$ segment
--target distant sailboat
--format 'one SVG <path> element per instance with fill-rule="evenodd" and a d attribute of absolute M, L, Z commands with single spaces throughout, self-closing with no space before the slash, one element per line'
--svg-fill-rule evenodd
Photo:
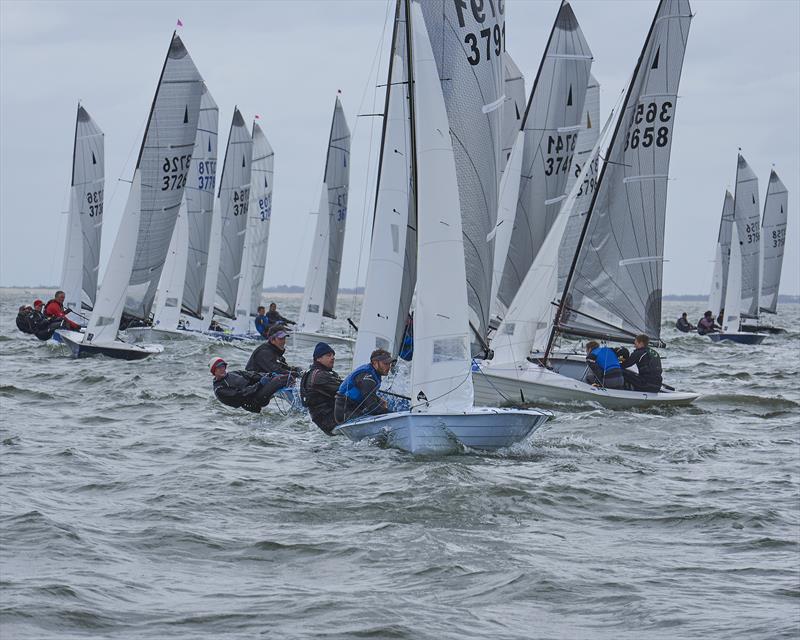
<path fill-rule="evenodd" d="M 630 342 L 640 333 L 646 333 L 655 344 L 660 340 L 663 245 L 669 160 L 673 131 L 676 100 L 691 16 L 688 0 L 661 0 L 622 104 L 600 174 L 585 216 L 579 207 L 575 213 L 584 220 L 560 295 L 557 290 L 558 248 L 564 236 L 550 233 L 518 291 L 519 305 L 508 312 L 493 341 L 494 359 L 483 363 L 473 377 L 478 401 L 494 405 L 509 401 L 592 401 L 613 408 L 662 404 L 689 404 L 699 396 L 693 393 L 645 392 L 596 388 L 583 381 L 586 370 L 584 355 L 553 355 L 554 340 L 560 335 Z M 560 234 L 564 233 L 567 220 L 600 150 L 596 145 L 558 218 Z"/>
<path fill-rule="evenodd" d="M 343 334 L 334 333 L 324 328 L 323 318 L 335 319 L 348 205 L 350 160 L 350 133 L 338 95 L 334 107 L 326 158 L 326 162 L 314 236 L 298 323 L 292 337 L 294 347 L 313 347 L 319 340 L 330 343 L 353 345 L 355 340 Z"/>
<path fill-rule="evenodd" d="M 774 170 L 771 170 L 765 203 L 761 232 L 762 236 L 762 248 L 763 264 L 760 300 L 760 310 L 774 315 L 777 311 L 777 306 L 785 243 L 787 237 L 786 232 L 788 209 L 788 191 Z"/>
<path fill-rule="evenodd" d="M 61 288 L 65 293 L 64 307 L 80 314 L 83 309 L 92 309 L 96 301 L 104 201 L 104 135 L 84 107 L 79 104 L 77 110 L 74 143 L 70 198 Z"/>
<path fill-rule="evenodd" d="M 716 320 L 722 311 L 727 289 L 731 246 L 732 231 L 734 216 L 734 197 L 726 190 L 715 252 L 715 258 L 711 289 L 709 297 L 708 309 L 712 311 L 713 316 Z"/>
<path fill-rule="evenodd" d="M 546 412 L 530 410 L 474 408 L 472 395 L 469 312 L 457 170 L 445 101 L 422 7 L 418 2 L 401 2 L 397 2 L 392 57 L 393 65 L 402 64 L 396 41 L 404 35 L 410 86 L 412 172 L 416 177 L 411 197 L 416 200 L 417 222 L 417 271 L 414 339 L 414 355 L 411 365 L 411 411 L 360 418 L 338 426 L 336 430 L 353 440 L 376 439 L 396 448 L 419 454 L 451 453 L 466 447 L 491 450 L 509 446 L 524 439 L 551 416 Z M 392 99 L 387 103 L 387 116 L 391 115 Z"/>
<path fill-rule="evenodd" d="M 128 200 L 89 324 L 84 334 L 59 329 L 59 335 L 70 347 L 76 357 L 103 355 L 124 359 L 140 359 L 163 350 L 160 345 L 133 345 L 121 341 L 116 337 L 121 324 L 148 323 L 157 286 L 166 257 L 188 177 L 198 123 L 203 81 L 181 39 L 173 34 L 154 99 L 134 173 Z"/>

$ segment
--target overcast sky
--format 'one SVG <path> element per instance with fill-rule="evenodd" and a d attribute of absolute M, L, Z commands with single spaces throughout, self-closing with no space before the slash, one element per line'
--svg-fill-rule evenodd
<path fill-rule="evenodd" d="M 368 240 L 362 241 L 363 224 L 371 210 L 380 119 L 355 116 L 382 110 L 382 93 L 374 85 L 385 82 L 386 48 L 394 1 L 362 0 L 232 2 L 192 1 L 45 2 L 0 0 L 0 286 L 54 284 L 60 281 L 76 104 L 80 99 L 106 134 L 106 198 L 101 271 L 107 260 L 127 196 L 129 181 L 160 70 L 176 19 L 184 21 L 181 35 L 220 108 L 220 167 L 233 106 L 238 105 L 249 121 L 256 113 L 276 153 L 275 188 L 266 285 L 304 283 L 313 221 L 309 213 L 317 206 L 334 98 L 338 88 L 353 132 L 349 220 L 341 285 L 364 284 L 365 256 L 359 265 L 359 247 L 367 256 Z M 789 190 L 789 225 L 781 293 L 800 293 L 800 227 L 797 197 L 800 181 L 800 2 L 796 0 L 696 0 L 677 109 L 668 198 L 664 293 L 706 293 L 709 288 L 716 237 L 725 188 L 733 188 L 738 146 L 760 178 L 762 206 L 770 168 L 773 164 Z M 572 5 L 594 55 L 592 71 L 601 84 L 601 109 L 605 116 L 630 76 L 657 5 L 656 0 L 619 1 L 573 0 Z M 535 76 L 559 0 L 507 0 L 507 48 L 526 77 L 526 92 Z"/>

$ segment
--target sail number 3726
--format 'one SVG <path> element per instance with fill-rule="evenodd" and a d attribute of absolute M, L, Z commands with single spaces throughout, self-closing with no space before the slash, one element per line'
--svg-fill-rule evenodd
<path fill-rule="evenodd" d="M 181 155 L 182 156 L 165 157 L 162 167 L 163 176 L 161 190 L 164 191 L 181 189 L 185 186 L 191 159 L 191 154 Z"/>

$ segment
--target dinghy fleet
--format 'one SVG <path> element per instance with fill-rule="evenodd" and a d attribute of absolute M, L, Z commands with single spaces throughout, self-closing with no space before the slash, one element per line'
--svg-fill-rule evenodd
<path fill-rule="evenodd" d="M 298 350 L 321 343 L 352 352 L 356 367 L 378 350 L 405 355 L 402 407 L 383 415 L 365 415 L 339 425 L 334 431 L 355 440 L 369 439 L 416 453 L 501 449 L 526 439 L 552 415 L 536 404 L 587 402 L 614 409 L 691 404 L 699 394 L 669 387 L 647 391 L 590 384 L 583 341 L 631 344 L 644 334 L 653 346 L 661 345 L 662 280 L 670 155 L 677 114 L 679 86 L 692 15 L 688 0 L 660 0 L 626 88 L 605 123 L 601 123 L 598 83 L 592 74 L 593 54 L 569 3 L 561 2 L 527 100 L 524 77 L 505 48 L 504 2 L 395 1 L 366 282 L 358 330 L 345 334 L 334 325 L 348 211 L 351 133 L 339 95 L 335 100 L 309 264 L 298 322 L 288 341 Z M 218 107 L 179 35 L 173 34 L 152 104 L 121 224 L 100 284 L 98 279 L 104 191 L 103 134 L 83 105 L 78 105 L 63 279 L 65 307 L 88 319 L 82 330 L 58 329 L 53 336 L 77 357 L 97 355 L 134 360 L 160 353 L 167 337 L 258 341 L 252 318 L 261 303 L 271 221 L 275 154 L 257 120 L 250 129 L 238 108 L 234 109 L 223 160 L 217 171 Z M 787 190 L 773 170 L 761 220 L 756 176 L 739 154 L 734 197 L 726 193 L 718 239 L 709 308 L 723 320 L 711 339 L 755 343 L 764 339 L 758 314 L 775 312 L 786 232 Z"/>

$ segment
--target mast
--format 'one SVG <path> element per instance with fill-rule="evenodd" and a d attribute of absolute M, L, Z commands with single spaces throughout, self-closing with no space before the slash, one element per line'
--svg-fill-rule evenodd
<path fill-rule="evenodd" d="M 594 210 L 597 197 L 609 163 L 604 161 L 593 195 L 591 203 L 582 227 L 575 252 L 573 256 L 570 268 L 558 306 L 545 351 L 542 358 L 542 362 L 546 367 L 566 304 L 567 298 L 579 257 Z M 660 12 L 665 0 L 660 0 L 659 5 L 656 11 L 628 87 L 612 137 L 606 152 L 608 156 L 617 139 L 638 74 L 640 70 Z"/>
<path fill-rule="evenodd" d="M 411 0 L 405 0 L 405 18 L 406 26 L 405 30 L 406 40 L 407 66 L 409 102 L 410 138 L 411 146 L 411 167 L 412 187 L 411 198 L 414 204 L 415 215 L 418 210 L 418 193 L 416 143 L 416 125 L 415 104 L 414 83 L 413 60 L 413 52 L 411 30 L 411 17 L 410 4 Z"/>

